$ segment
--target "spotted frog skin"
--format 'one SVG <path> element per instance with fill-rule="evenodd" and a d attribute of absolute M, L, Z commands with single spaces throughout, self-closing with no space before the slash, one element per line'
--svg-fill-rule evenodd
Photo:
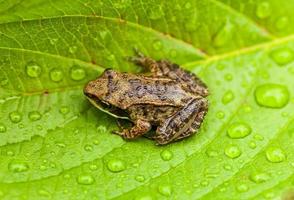
<path fill-rule="evenodd" d="M 208 109 L 208 102 L 205 98 L 208 94 L 208 90 L 205 84 L 195 75 L 166 60 L 162 60 L 156 61 L 139 53 L 135 56 L 130 58 L 129 60 L 151 72 L 151 75 L 143 75 L 117 72 L 107 68 L 102 75 L 95 80 L 89 82 L 84 89 L 84 93 L 88 98 L 92 104 L 101 109 L 118 118 L 127 119 L 133 123 L 133 127 L 129 129 L 124 129 L 114 132 L 126 139 L 133 139 L 146 134 L 152 127 L 156 129 L 155 135 L 149 137 L 161 145 L 176 141 L 194 134 L 199 129 Z"/>

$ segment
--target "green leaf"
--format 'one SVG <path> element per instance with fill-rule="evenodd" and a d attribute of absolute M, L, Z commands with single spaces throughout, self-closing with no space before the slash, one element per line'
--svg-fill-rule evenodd
<path fill-rule="evenodd" d="M 198 199 L 279 199 L 293 196 L 294 170 L 294 147 L 293 142 L 294 122 L 294 34 L 293 17 L 294 1 L 279 0 L 257 1 L 198 0 L 194 1 L 157 1 L 153 0 L 139 1 L 126 0 L 80 1 L 11 0 L 1 1 L 0 8 L 0 179 L 0 199 Z M 155 146 L 154 142 L 142 137 L 133 141 L 125 141 L 110 132 L 117 129 L 115 119 L 91 106 L 81 91 L 87 82 L 94 79 L 106 68 L 110 67 L 120 71 L 141 72 L 140 68 L 125 61 L 125 57 L 133 54 L 133 48 L 137 48 L 147 55 L 157 59 L 166 58 L 199 75 L 207 84 L 211 93 L 209 97 L 209 111 L 198 134 L 182 141 L 164 146 Z"/>

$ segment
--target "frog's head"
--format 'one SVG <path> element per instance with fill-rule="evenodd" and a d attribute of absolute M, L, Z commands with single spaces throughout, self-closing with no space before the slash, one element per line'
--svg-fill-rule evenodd
<path fill-rule="evenodd" d="M 108 86 L 111 81 L 117 76 L 117 72 L 114 72 L 116 71 L 110 69 L 106 69 L 102 74 L 101 76 L 100 76 L 95 80 L 89 82 L 84 88 L 84 93 L 87 97 L 88 99 L 93 100 L 98 102 L 99 100 L 99 103 L 108 104 L 107 99 L 106 97 L 109 91 L 109 87 Z"/>

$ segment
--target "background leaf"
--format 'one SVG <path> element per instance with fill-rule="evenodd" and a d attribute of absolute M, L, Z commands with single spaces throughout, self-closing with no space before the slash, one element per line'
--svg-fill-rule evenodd
<path fill-rule="evenodd" d="M 293 15 L 294 1 L 275 0 L 257 1 L 198 0 L 194 1 L 135 1 L 129 0 L 79 1 L 12 0 L 0 2 L 0 158 L 0 199 L 194 199 L 279 199 L 293 196 L 294 148 L 293 144 L 294 118 L 294 36 Z M 125 61 L 124 57 L 132 54 L 135 46 L 147 55 L 157 59 L 166 58 L 198 74 L 207 84 L 211 92 L 209 112 L 198 135 L 180 142 L 161 147 L 144 138 L 128 142 L 109 132 L 116 128 L 115 120 L 91 106 L 82 94 L 82 89 L 86 82 L 95 78 L 106 68 L 111 67 L 120 71 L 138 72 L 142 69 Z M 289 94 L 277 93 L 288 97 L 286 104 L 274 109 L 257 104 L 255 93 L 258 87 L 265 84 L 280 84 Z M 233 140 L 228 133 L 232 126 L 247 127 L 249 136 Z"/>

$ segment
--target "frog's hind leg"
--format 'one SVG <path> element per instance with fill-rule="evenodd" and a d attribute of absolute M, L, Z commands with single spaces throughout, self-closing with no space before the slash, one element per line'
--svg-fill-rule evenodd
<path fill-rule="evenodd" d="M 151 128 L 151 124 L 149 122 L 139 119 L 135 121 L 135 125 L 130 129 L 124 129 L 121 131 L 114 131 L 114 133 L 119 135 L 123 137 L 125 139 L 133 139 L 138 137 L 148 132 Z"/>
<path fill-rule="evenodd" d="M 168 118 L 158 127 L 156 131 L 156 135 L 154 136 L 154 140 L 159 144 L 166 144 L 179 138 L 183 138 L 193 134 L 197 130 L 198 130 L 202 122 L 207 111 L 207 100 L 203 98 L 198 99 L 193 99 L 188 102 L 182 109 L 177 112 L 172 116 Z"/>

